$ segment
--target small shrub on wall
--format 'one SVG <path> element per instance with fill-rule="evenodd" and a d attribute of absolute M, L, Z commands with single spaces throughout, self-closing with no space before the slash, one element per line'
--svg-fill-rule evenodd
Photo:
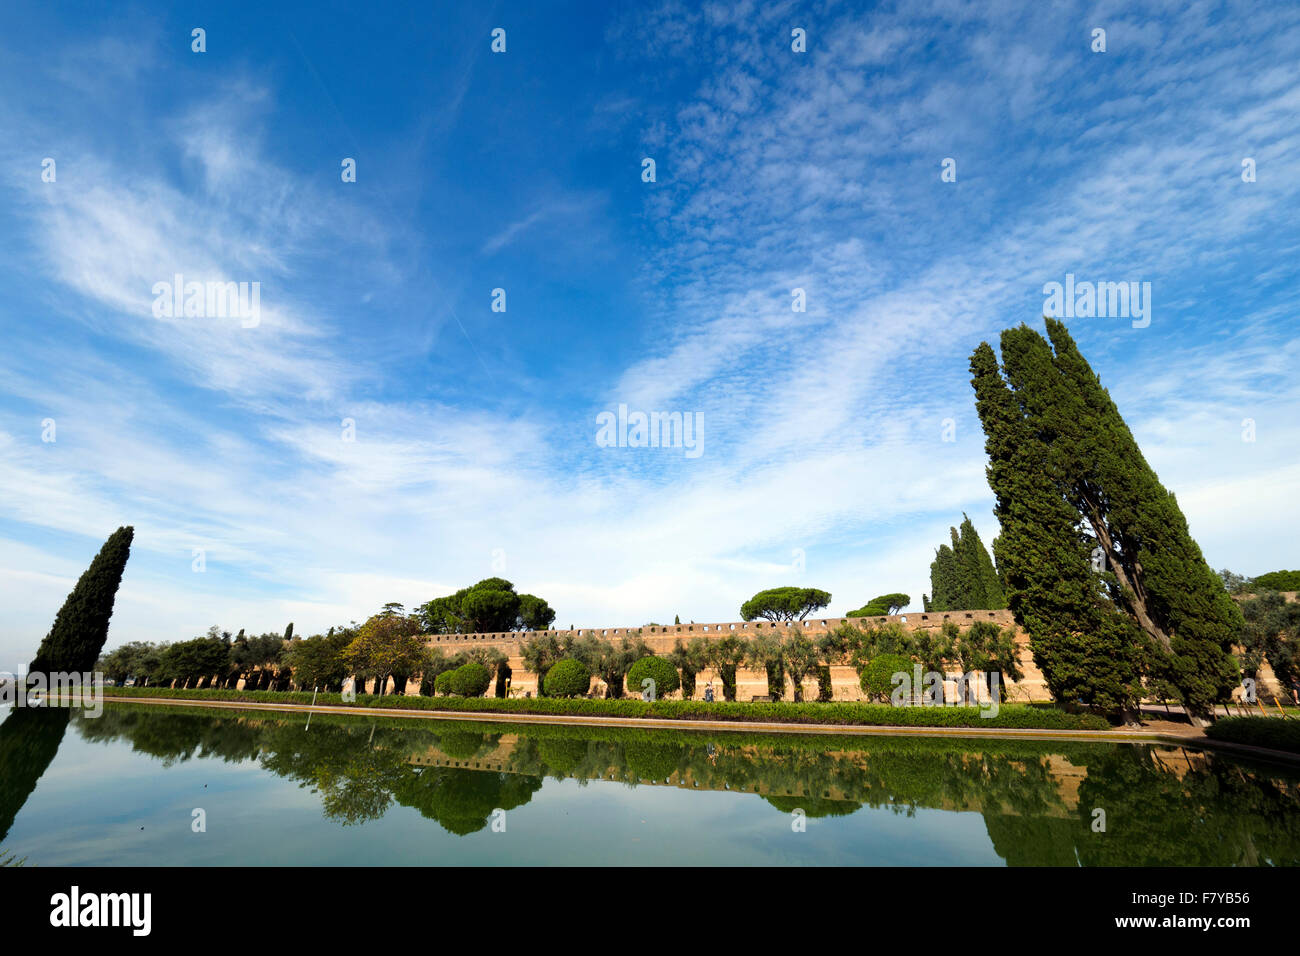
<path fill-rule="evenodd" d="M 547 672 L 544 683 L 546 695 L 550 697 L 574 697 L 584 695 L 589 691 L 592 675 L 590 669 L 582 662 L 572 658 L 568 658 L 558 662 Z"/>

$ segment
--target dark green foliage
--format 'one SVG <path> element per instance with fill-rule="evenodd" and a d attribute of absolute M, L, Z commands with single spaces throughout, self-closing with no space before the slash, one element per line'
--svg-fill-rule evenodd
<path fill-rule="evenodd" d="M 1122 687 L 1134 695 L 1131 671 L 1144 668 L 1149 678 L 1169 681 L 1195 719 L 1208 720 L 1215 703 L 1228 697 L 1239 679 L 1230 648 L 1241 627 L 1240 612 L 1202 556 L 1173 495 L 1160 484 L 1114 404 L 1060 321 L 1046 318 L 1051 345 L 1025 325 L 1002 335 L 1003 383 L 986 344 L 971 358 L 977 397 L 990 455 L 990 482 L 998 496 L 999 518 L 1017 508 L 1017 494 L 1034 503 L 1053 496 L 1066 511 L 1040 523 L 1043 531 L 1060 547 L 1074 547 L 1088 556 L 1088 574 L 1082 592 L 1069 596 L 1067 614 L 1078 620 L 1070 638 L 1057 642 L 1054 672 L 1078 668 L 1067 659 L 1083 646 L 1098 647 L 1086 618 L 1100 616 L 1104 643 L 1119 654 L 1102 694 L 1111 706 Z M 1024 563 L 1039 546 L 1004 523 L 998 549 L 1020 562 L 1019 605 L 1028 622 L 1026 602 L 1035 600 L 1024 579 Z M 1014 473 L 993 474 L 995 462 L 1015 459 Z M 1093 549 L 1105 561 L 1103 570 L 1092 570 Z M 1100 706 L 1091 686 L 1083 700 Z M 1022 441 L 1019 453 L 1006 445 L 1013 437 Z M 1142 634 L 1124 639 L 1125 626 Z"/>
<path fill-rule="evenodd" d="M 931 595 L 923 596 L 923 606 L 926 611 L 938 611 L 1006 608 L 1007 604 L 1000 579 L 991 559 L 969 517 L 964 514 L 960 528 L 950 528 L 951 545 L 941 545 L 931 566 Z"/>
<path fill-rule="evenodd" d="M 349 632 L 332 629 L 329 635 L 315 635 L 295 642 L 285 649 L 282 656 L 283 663 L 292 669 L 294 678 L 298 685 L 305 688 L 340 688 L 349 671 L 343 659 L 343 651 L 350 641 Z"/>
<path fill-rule="evenodd" d="M 764 629 L 745 642 L 745 656 L 747 665 L 751 668 L 760 668 L 765 671 L 767 683 L 768 695 L 772 700 L 781 700 L 784 696 L 786 661 L 783 641 L 775 629 Z"/>
<path fill-rule="evenodd" d="M 1300 570 L 1281 570 L 1263 574 L 1250 580 L 1250 587 L 1258 593 L 1265 591 L 1276 591 L 1283 592 L 1300 591 Z"/>
<path fill-rule="evenodd" d="M 452 675 L 453 671 L 449 670 L 440 673 L 435 677 L 433 687 L 435 694 L 440 695 L 448 695 L 452 693 L 451 689 Z"/>
<path fill-rule="evenodd" d="M 551 626 L 557 614 L 545 600 L 530 594 L 524 594 L 520 596 L 519 618 L 523 629 L 536 630 L 546 630 Z"/>
<path fill-rule="evenodd" d="M 1218 719 L 1206 729 L 1206 735 L 1212 739 L 1296 753 L 1300 753 L 1300 720 L 1271 717 L 1224 717 Z"/>
<path fill-rule="evenodd" d="M 115 598 L 129 556 L 133 533 L 133 527 L 123 526 L 110 536 L 79 580 L 57 615 L 52 628 L 42 642 L 28 669 L 29 673 L 90 672 L 98 659 L 106 641 Z"/>
<path fill-rule="evenodd" d="M 571 633 L 559 635 L 543 633 L 522 641 L 520 648 L 520 655 L 527 670 L 538 675 L 539 694 L 544 692 L 544 676 L 556 662 L 570 655 L 574 642 Z"/>
<path fill-rule="evenodd" d="M 1279 592 L 1265 592 L 1240 604 L 1243 620 L 1243 626 L 1240 641 L 1243 651 L 1241 663 L 1246 675 L 1255 676 L 1266 659 L 1278 678 L 1285 684 L 1300 675 L 1300 662 L 1297 658 L 1297 650 L 1300 646 L 1300 602 L 1287 602 Z"/>
<path fill-rule="evenodd" d="M 475 661 L 471 661 L 449 672 L 450 676 L 447 686 L 450 693 L 463 697 L 475 698 L 482 697 L 490 685 L 491 679 L 491 672 L 482 664 Z"/>
<path fill-rule="evenodd" d="M 676 640 L 673 650 L 667 655 L 667 659 L 679 670 L 683 700 L 693 699 L 696 686 L 696 675 L 707 666 L 707 643 L 701 638 L 697 638 L 685 645 L 681 639 Z"/>
<path fill-rule="evenodd" d="M 5 839 L 14 820 L 59 749 L 70 719 L 70 709 L 58 707 L 47 708 L 15 707 L 0 725 L 0 843 Z"/>
<path fill-rule="evenodd" d="M 640 628 L 621 635 L 617 640 L 609 640 L 589 632 L 573 644 L 572 656 L 584 662 L 595 676 L 606 683 L 606 696 L 612 698 L 622 697 L 624 693 L 625 676 L 628 670 L 638 659 L 653 654 L 642 638 Z"/>
<path fill-rule="evenodd" d="M 829 702 L 833 701 L 833 686 L 831 670 L 828 664 L 823 663 L 818 665 L 816 669 L 816 673 L 818 682 L 818 702 Z"/>
<path fill-rule="evenodd" d="M 657 742 L 628 742 L 624 748 L 624 756 L 629 774 L 636 780 L 662 781 L 670 777 L 684 760 L 685 754 L 682 746 L 669 743 Z"/>
<path fill-rule="evenodd" d="M 745 661 L 747 654 L 746 643 L 730 634 L 719 640 L 710 642 L 703 648 L 708 664 L 718 672 L 725 701 L 736 701 L 736 670 Z"/>
<path fill-rule="evenodd" d="M 591 671 L 585 663 L 574 658 L 567 658 L 556 663 L 545 674 L 545 688 L 547 696 L 563 698 L 584 696 L 590 689 L 592 675 Z"/>
<path fill-rule="evenodd" d="M 1016 391 L 1004 380 L 993 349 L 983 342 L 970 359 L 977 409 L 985 432 L 989 483 L 995 494 L 1001 533 L 995 542 L 996 560 L 1006 582 L 1008 602 L 1018 624 L 1028 632 L 1033 655 L 1056 701 L 1080 702 L 1114 714 L 1133 707 L 1139 695 L 1144 642 L 1140 630 L 1107 597 L 1103 580 L 1091 565 L 1092 540 L 1081 530 L 1079 513 L 1063 496 L 1060 466 L 1052 466 L 1051 445 L 1061 441 L 1042 434 L 1022 409 L 1021 391 L 1054 393 L 1050 350 L 1040 337 L 1024 326 L 1003 333 L 1003 354 Z M 1027 366 L 1047 381 L 1033 387 Z"/>
<path fill-rule="evenodd" d="M 959 664 L 963 674 L 977 673 L 997 675 L 999 699 L 1005 699 L 1007 679 L 1019 681 L 1024 677 L 1018 662 L 1018 651 L 1013 628 L 1002 628 L 994 622 L 985 620 L 973 623 L 970 627 L 958 634 L 954 643 L 953 657 Z M 990 679 L 990 692 L 993 685 Z"/>
<path fill-rule="evenodd" d="M 814 611 L 825 607 L 830 603 L 831 593 L 813 588 L 799 588 L 790 586 L 761 591 L 742 605 L 740 612 L 743 620 L 748 621 L 761 618 L 772 621 L 784 621 L 801 620 Z"/>
<path fill-rule="evenodd" d="M 896 614 L 910 603 L 910 595 L 899 592 L 876 596 L 860 609 L 848 612 L 847 617 L 861 617 L 886 616 Z"/>
<path fill-rule="evenodd" d="M 644 657 L 633 663 L 627 672 L 626 681 L 629 690 L 636 695 L 641 695 L 643 688 L 643 681 L 647 679 L 653 681 L 653 698 L 658 699 L 677 690 L 680 686 L 678 671 L 671 661 L 663 657 L 651 655 Z"/>
<path fill-rule="evenodd" d="M 316 703 L 321 709 L 344 703 L 355 706 L 408 710 L 431 710 L 464 713 L 511 713 L 695 720 L 714 720 L 888 726 L 919 726 L 1042 729 L 1105 731 L 1110 725 L 1097 715 L 1067 713 L 1057 709 L 1038 706 L 1005 705 L 995 717 L 983 716 L 977 707 L 915 707 L 901 708 L 856 702 L 804 703 L 778 702 L 714 702 L 670 700 L 647 702 L 632 698 L 615 699 L 489 698 L 467 699 L 457 697 L 433 699 L 414 695 L 402 697 L 358 694 L 355 702 L 343 702 L 338 694 L 319 694 Z M 226 690 L 176 690 L 164 688 L 104 688 L 105 697 L 134 697 L 311 704 L 311 692 L 269 692 Z"/>
<path fill-rule="evenodd" d="M 847 612 L 846 616 L 851 618 L 887 616 L 890 612 L 886 606 L 873 603 L 869 603 L 861 608 Z"/>
<path fill-rule="evenodd" d="M 449 757 L 460 760 L 468 760 L 478 755 L 480 751 L 484 749 L 487 739 L 484 734 L 460 731 L 451 731 L 439 735 L 438 743 L 441 750 Z"/>
<path fill-rule="evenodd" d="M 219 636 L 214 625 L 206 636 L 169 644 L 162 649 L 158 678 L 165 681 L 175 681 L 179 687 L 195 686 L 213 676 L 226 674 L 230 668 L 232 646 Z"/>
<path fill-rule="evenodd" d="M 894 680 L 895 674 L 906 674 L 911 682 L 913 671 L 913 662 L 909 657 L 895 654 L 884 654 L 869 660 L 860 672 L 860 682 L 862 689 L 870 699 L 885 702 L 890 701 L 893 689 L 899 685 Z"/>
<path fill-rule="evenodd" d="M 550 627 L 556 615 L 546 601 L 533 595 L 516 593 L 512 583 L 502 578 L 492 577 L 481 581 L 452 595 L 435 599 L 420 607 L 418 612 L 424 632 L 436 634 L 463 633 L 492 633 L 525 630 L 544 630 Z"/>

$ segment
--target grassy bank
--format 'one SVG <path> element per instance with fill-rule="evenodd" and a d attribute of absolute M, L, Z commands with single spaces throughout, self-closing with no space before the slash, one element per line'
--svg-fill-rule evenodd
<path fill-rule="evenodd" d="M 567 716 L 828 724 L 855 726 L 942 727 L 1074 730 L 1106 730 L 1109 724 L 1096 715 L 1070 714 L 1060 710 L 1011 704 L 1001 706 L 996 717 L 982 717 L 977 707 L 902 707 L 856 702 L 808 703 L 778 702 L 715 702 L 670 700 L 647 702 L 636 699 L 483 698 L 357 695 L 355 701 L 343 701 L 341 694 L 317 694 L 317 707 L 341 705 L 463 713 L 520 714 Z M 128 688 L 104 687 L 105 697 L 158 698 L 241 702 L 311 704 L 312 693 L 212 689 Z"/>
<path fill-rule="evenodd" d="M 1206 729 L 1206 736 L 1212 739 L 1296 753 L 1300 753 L 1300 720 L 1265 717 L 1228 717 L 1219 719 Z"/>

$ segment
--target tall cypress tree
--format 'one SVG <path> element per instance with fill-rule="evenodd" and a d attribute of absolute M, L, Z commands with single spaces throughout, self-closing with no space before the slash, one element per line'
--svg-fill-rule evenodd
<path fill-rule="evenodd" d="M 44 639 L 28 669 L 28 673 L 87 672 L 92 670 L 105 644 L 116 595 L 130 551 L 134 528 L 126 526 L 120 528 L 109 537 L 89 567 L 83 574 L 59 611 L 51 630 Z"/>
<path fill-rule="evenodd" d="M 1143 666 L 1149 676 L 1172 683 L 1195 720 L 1204 721 L 1237 680 L 1229 653 L 1240 614 L 1205 562 L 1172 495 L 1160 485 L 1115 406 L 1059 321 L 1046 319 L 1052 345 L 1026 326 L 1004 331 L 1001 338 L 1003 368 L 1000 373 L 992 348 L 983 343 L 972 357 L 973 383 L 990 458 L 989 481 L 996 494 L 1003 532 L 996 545 L 999 568 L 1004 566 L 1011 606 L 1036 643 L 1035 653 L 1052 690 L 1110 710 L 1118 697 L 1126 710 L 1140 693 L 1135 679 Z M 1102 668 L 1099 681 L 1078 672 L 1085 659 Z"/>
<path fill-rule="evenodd" d="M 927 611 L 978 609 L 1001 609 L 1007 606 L 1001 585 L 988 552 L 968 516 L 964 515 L 960 529 L 950 528 L 951 546 L 943 545 L 936 551 L 936 558 L 931 567 L 931 595 L 923 595 L 923 607 Z"/>
<path fill-rule="evenodd" d="M 1240 678 L 1231 649 L 1244 624 L 1240 610 L 1205 560 L 1173 495 L 1158 481 L 1114 403 L 1060 321 L 1047 318 L 1047 330 L 1055 350 L 1055 365 L 1063 381 L 1079 395 L 1086 412 L 1082 420 L 1083 452 L 1070 493 L 1072 503 L 1091 526 L 1107 560 L 1113 596 L 1151 638 L 1155 650 L 1152 675 L 1173 684 L 1190 713 L 1203 720 L 1212 716 L 1214 704 L 1227 699 Z"/>
<path fill-rule="evenodd" d="M 1081 703 L 1115 715 L 1133 709 L 1139 694 L 1141 637 L 1109 603 L 1089 561 L 1090 547 L 1073 511 L 1060 494 L 1045 465 L 1048 449 L 1026 422 L 1016 397 L 1002 377 L 993 348 L 983 342 L 970 359 L 977 410 L 986 435 L 988 481 L 996 496 L 995 512 L 1002 530 L 994 542 L 995 558 L 1005 580 L 1007 601 L 1019 626 L 1029 635 L 1031 651 L 1055 700 L 1067 703 Z M 1008 334 L 1003 335 L 1004 355 L 1008 354 Z"/>

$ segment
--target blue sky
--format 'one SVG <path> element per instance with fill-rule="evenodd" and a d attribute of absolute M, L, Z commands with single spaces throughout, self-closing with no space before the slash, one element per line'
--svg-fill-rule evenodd
<path fill-rule="evenodd" d="M 735 619 L 740 602 L 762 588 L 793 583 L 830 589 L 838 615 L 885 591 L 925 592 L 933 550 L 967 511 L 987 542 L 997 533 L 966 367 L 971 349 L 1013 323 L 1039 323 L 1048 281 L 1150 281 L 1152 323 L 1081 317 L 1069 325 L 1164 482 L 1175 491 L 1211 564 L 1248 573 L 1298 566 L 1300 174 L 1300 8 L 1288 4 L 938 3 L 691 4 L 151 5 L 10 4 L 0 40 L 0 317 L 5 333 L 0 363 L 0 668 L 21 668 L 101 541 L 121 523 L 137 530 L 109 641 L 186 639 L 208 628 L 314 631 L 368 615 L 393 599 L 411 606 L 497 572 L 551 601 L 562 627 Z M 153 315 L 153 287 L 174 276 L 261 283 L 261 321 Z M 599 447 L 596 415 L 619 407 L 700 414 L 704 450 Z M 206 53 L 191 52 L 192 28 L 206 29 Z M 791 51 L 791 29 L 806 30 L 807 53 Z M 357 182 L 340 180 L 344 157 L 357 160 Z M 506 312 L 491 311 L 492 289 L 506 289 Z M 807 311 L 792 311 L 791 289 L 806 290 Z M 506 52 L 489 49 L 495 27 L 506 30 Z M 1094 28 L 1106 30 L 1106 52 L 1090 50 Z M 656 182 L 642 182 L 643 158 L 656 160 Z M 956 160 L 957 182 L 940 181 L 947 157 Z M 1256 182 L 1242 182 L 1242 159 L 1255 160 Z"/>

